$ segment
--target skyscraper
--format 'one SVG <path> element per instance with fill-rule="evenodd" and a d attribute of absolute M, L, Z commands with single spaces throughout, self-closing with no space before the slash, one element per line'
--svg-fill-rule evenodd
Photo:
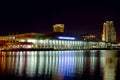
<path fill-rule="evenodd" d="M 103 30 L 102 37 L 102 41 L 111 42 L 116 42 L 116 33 L 115 28 L 113 22 L 114 21 L 106 21 L 103 25 Z"/>

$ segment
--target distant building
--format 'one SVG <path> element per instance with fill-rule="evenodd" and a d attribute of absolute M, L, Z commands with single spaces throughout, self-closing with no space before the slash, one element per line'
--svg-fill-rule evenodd
<path fill-rule="evenodd" d="M 111 42 L 116 42 L 116 33 L 115 28 L 113 22 L 114 21 L 106 21 L 103 25 L 103 30 L 102 37 L 102 41 Z"/>
<path fill-rule="evenodd" d="M 64 32 L 64 24 L 56 24 L 54 25 L 53 26 L 53 32 Z"/>
<path fill-rule="evenodd" d="M 98 39 L 96 35 L 92 34 L 87 34 L 89 35 L 84 35 L 82 36 L 84 40 L 93 41 L 97 41 Z"/>

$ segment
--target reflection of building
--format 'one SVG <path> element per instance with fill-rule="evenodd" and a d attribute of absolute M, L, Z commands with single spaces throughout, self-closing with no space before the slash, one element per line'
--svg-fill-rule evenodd
<path fill-rule="evenodd" d="M 53 26 L 53 32 L 64 32 L 64 24 L 56 24 L 54 25 Z"/>
<path fill-rule="evenodd" d="M 104 54 L 104 58 L 103 69 L 103 73 L 104 75 L 103 80 L 115 80 L 116 76 L 116 68 L 117 64 L 116 51 L 114 50 L 112 51 L 105 51 Z"/>
<path fill-rule="evenodd" d="M 116 42 L 116 34 L 114 25 L 112 21 L 106 21 L 103 25 L 103 30 L 102 37 L 102 41 L 111 42 Z"/>

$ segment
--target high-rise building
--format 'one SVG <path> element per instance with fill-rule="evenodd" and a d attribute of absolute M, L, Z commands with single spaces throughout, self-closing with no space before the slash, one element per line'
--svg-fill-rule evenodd
<path fill-rule="evenodd" d="M 102 37 L 102 41 L 111 42 L 116 42 L 116 33 L 115 28 L 113 22 L 114 21 L 106 21 L 103 25 L 103 30 Z"/>
<path fill-rule="evenodd" d="M 54 25 L 53 26 L 53 32 L 64 32 L 64 24 L 56 24 Z"/>

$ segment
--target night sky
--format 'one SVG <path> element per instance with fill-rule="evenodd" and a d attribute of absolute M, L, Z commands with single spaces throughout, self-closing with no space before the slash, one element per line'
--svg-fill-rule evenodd
<path fill-rule="evenodd" d="M 102 30 L 103 23 L 106 21 L 114 21 L 115 29 L 116 27 L 117 34 L 120 34 L 119 29 L 120 31 L 120 19 L 119 4 L 115 4 L 118 2 L 108 1 L 96 1 L 98 0 L 92 2 L 92 1 L 87 2 L 87 1 L 82 2 L 73 0 L 74 1 L 62 1 L 56 0 L 56 2 L 49 1 L 39 2 L 12 2 L 4 3 L 0 8 L 0 31 L 3 35 L 3 33 L 12 32 L 40 32 L 38 33 L 44 32 L 48 32 L 52 31 L 52 25 L 58 23 L 66 24 L 65 25 L 65 32 L 73 34 L 73 33 L 77 34 L 92 33 L 97 34 L 101 34 Z"/>

